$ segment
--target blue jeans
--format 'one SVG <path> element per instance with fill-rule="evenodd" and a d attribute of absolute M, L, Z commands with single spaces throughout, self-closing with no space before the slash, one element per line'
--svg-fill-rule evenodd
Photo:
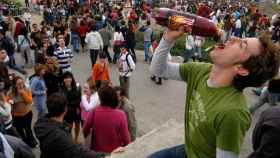
<path fill-rule="evenodd" d="M 149 59 L 149 53 L 150 55 L 149 51 L 150 45 L 151 47 L 151 42 L 149 41 L 144 41 L 144 57 L 145 61 L 148 61 Z"/>
<path fill-rule="evenodd" d="M 185 145 L 183 144 L 184 145 L 180 145 L 173 147 L 165 149 L 162 150 L 152 154 L 153 155 L 149 155 L 148 158 L 187 158 L 185 150 Z"/>
<path fill-rule="evenodd" d="M 44 95 L 40 96 L 33 96 L 33 103 L 35 106 L 37 110 L 37 118 L 41 118 L 42 117 L 47 113 L 46 100 L 46 96 Z"/>
<path fill-rule="evenodd" d="M 79 37 L 77 33 L 75 33 L 71 32 L 71 43 L 75 52 L 76 50 L 78 53 L 79 49 Z"/>

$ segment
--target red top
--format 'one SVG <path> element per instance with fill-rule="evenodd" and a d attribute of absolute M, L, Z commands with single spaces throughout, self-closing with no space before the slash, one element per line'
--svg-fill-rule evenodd
<path fill-rule="evenodd" d="M 23 28 L 23 24 L 21 22 L 17 21 L 16 23 L 15 30 L 15 34 L 14 32 L 15 37 L 16 37 L 21 34 L 22 28 Z"/>
<path fill-rule="evenodd" d="M 78 29 L 80 36 L 85 37 L 87 32 L 88 32 L 88 30 L 87 26 L 79 26 L 79 29 Z"/>
<path fill-rule="evenodd" d="M 92 131 L 91 149 L 97 152 L 101 152 L 110 153 L 115 149 L 121 146 L 125 146 L 129 144 L 131 141 L 131 139 L 128 128 L 126 114 L 122 111 L 117 109 L 113 109 L 109 107 L 102 106 L 98 106 L 90 113 L 87 119 L 83 128 L 83 131 L 86 136 L 90 133 L 90 129 L 94 127 Z"/>
<path fill-rule="evenodd" d="M 119 17 L 118 13 L 114 11 L 111 13 L 111 17 L 112 21 L 117 21 Z"/>

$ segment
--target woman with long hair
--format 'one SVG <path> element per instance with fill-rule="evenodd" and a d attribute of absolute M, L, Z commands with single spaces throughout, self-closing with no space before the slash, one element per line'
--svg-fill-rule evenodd
<path fill-rule="evenodd" d="M 47 96 L 49 96 L 54 93 L 57 92 L 59 92 L 60 84 L 60 76 L 58 75 L 59 73 L 59 65 L 57 61 L 55 59 L 51 58 L 47 58 L 46 63 L 46 72 L 44 76 L 45 84 L 46 82 L 47 92 Z"/>
<path fill-rule="evenodd" d="M 30 84 L 33 98 L 33 102 L 36 108 L 37 108 L 38 114 L 38 118 L 43 117 L 47 112 L 46 104 L 47 98 L 47 88 L 43 77 L 46 71 L 45 66 L 41 64 L 36 64 L 34 70 L 35 68 L 35 74 L 31 79 Z"/>
<path fill-rule="evenodd" d="M 33 116 L 32 109 L 31 110 L 32 100 L 32 95 L 31 90 L 26 87 L 23 78 L 16 76 L 13 80 L 12 87 L 11 91 L 10 91 L 8 96 L 12 101 L 13 102 L 12 107 L 13 124 L 23 141 L 31 147 L 36 147 L 37 143 L 35 138 L 31 129 L 31 124 Z"/>
<path fill-rule="evenodd" d="M 64 118 L 65 121 L 70 124 L 70 126 L 71 130 L 74 124 L 74 141 L 77 142 L 78 142 L 78 138 L 80 130 L 81 117 L 80 106 L 79 107 L 81 100 L 81 91 L 79 85 L 77 85 L 77 84 L 72 73 L 70 72 L 65 72 L 62 76 L 61 92 L 65 95 L 68 101 L 68 109 L 66 114 Z"/>

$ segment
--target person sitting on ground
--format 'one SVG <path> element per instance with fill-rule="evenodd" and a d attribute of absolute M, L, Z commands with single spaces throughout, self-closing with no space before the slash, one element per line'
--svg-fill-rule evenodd
<path fill-rule="evenodd" d="M 87 119 L 83 128 L 83 132 L 85 137 L 89 135 L 92 128 L 91 149 L 95 151 L 101 152 L 110 153 L 119 147 L 123 147 L 127 145 L 131 142 L 130 136 L 128 128 L 127 119 L 125 114 L 123 111 L 116 109 L 118 106 L 118 98 L 115 89 L 109 86 L 105 86 L 98 91 L 99 96 L 101 104 L 92 111 L 89 115 Z"/>
<path fill-rule="evenodd" d="M 127 97 L 123 88 L 119 87 L 115 87 L 115 91 L 116 90 L 119 102 L 119 104 L 118 108 L 124 111 L 127 117 L 127 122 L 129 130 L 131 137 L 131 141 L 135 141 L 137 133 L 137 123 L 135 115 L 135 108 L 133 104 L 131 102 Z"/>
<path fill-rule="evenodd" d="M 44 117 L 38 120 L 35 124 L 34 130 L 37 137 L 40 143 L 41 158 L 50 158 L 54 157 L 69 158 L 104 158 L 106 154 L 102 153 L 95 152 L 86 148 L 81 145 L 74 142 L 71 136 L 69 125 L 64 123 L 64 116 L 66 115 L 68 102 L 65 96 L 59 93 L 53 93 L 49 98 L 47 102 L 48 114 Z"/>

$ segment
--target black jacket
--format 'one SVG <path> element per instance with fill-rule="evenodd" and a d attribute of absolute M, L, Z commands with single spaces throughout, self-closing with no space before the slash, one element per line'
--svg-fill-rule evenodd
<path fill-rule="evenodd" d="M 268 109 L 262 113 L 253 133 L 253 146 L 254 152 L 247 158 L 280 158 L 280 149 L 279 151 L 280 143 L 280 107 L 276 106 Z"/>
<path fill-rule="evenodd" d="M 40 142 L 41 156 L 41 158 L 101 158 L 106 156 L 102 153 L 99 153 L 95 152 L 83 147 L 83 146 L 74 143 L 74 142 L 71 136 L 69 126 L 65 124 L 54 121 L 50 119 L 49 119 L 47 115 L 46 117 L 39 119 L 36 123 L 34 128 L 36 136 Z"/>
<path fill-rule="evenodd" d="M 127 46 L 130 48 L 134 48 L 136 43 L 135 38 L 135 33 L 133 31 L 129 30 L 128 29 L 127 36 Z"/>
<path fill-rule="evenodd" d="M 47 89 L 47 96 L 49 96 L 54 93 L 59 92 L 60 84 L 60 80 L 59 76 L 51 72 L 46 72 L 45 76 L 44 74 L 44 79 Z"/>

